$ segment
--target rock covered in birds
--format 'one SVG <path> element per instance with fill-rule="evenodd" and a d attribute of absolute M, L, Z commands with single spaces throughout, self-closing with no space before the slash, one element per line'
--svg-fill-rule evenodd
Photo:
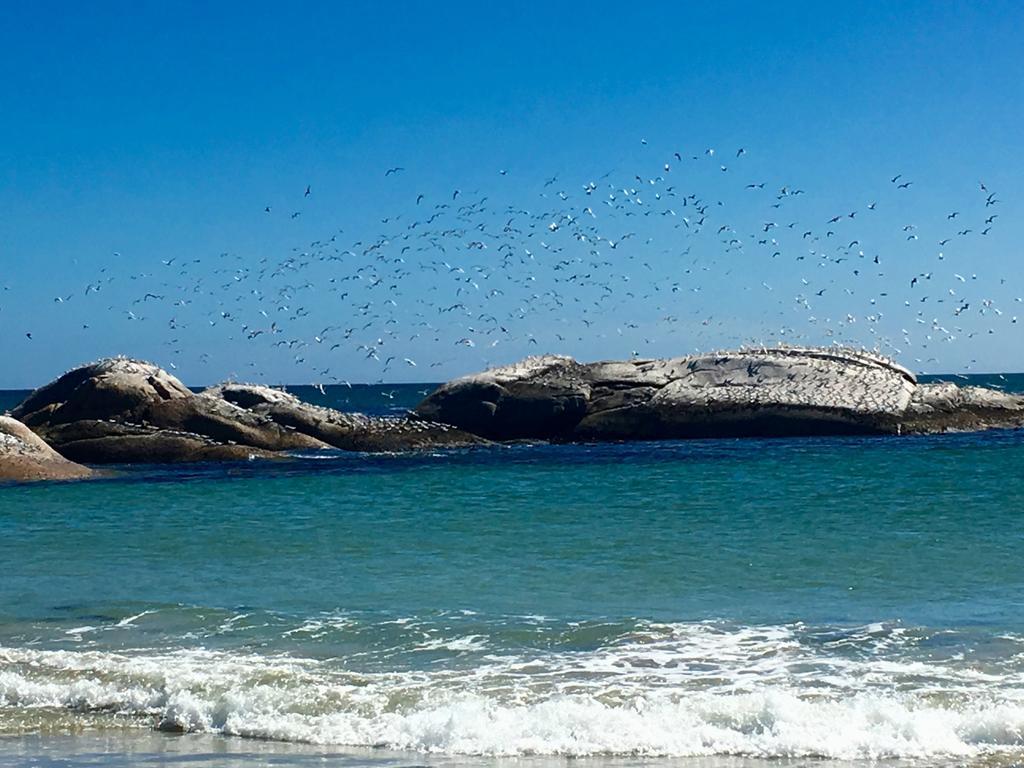
<path fill-rule="evenodd" d="M 125 358 L 112 358 L 79 367 L 34 392 L 11 413 L 64 455 L 86 463 L 127 462 L 166 462 L 212 460 L 241 460 L 272 455 L 275 451 L 322 448 L 325 443 L 288 429 L 221 399 L 194 394 L 173 376 L 151 363 Z"/>
<path fill-rule="evenodd" d="M 960 386 L 950 382 L 934 382 L 920 385 L 916 388 L 910 403 L 900 419 L 900 428 L 903 433 L 926 433 L 940 431 L 976 431 L 995 428 L 1018 428 L 1024 425 L 1024 397 L 989 388 L 973 386 Z"/>
<path fill-rule="evenodd" d="M 113 414 L 128 413 L 156 402 L 189 399 L 193 394 L 180 381 L 156 366 L 146 362 L 124 358 L 108 358 L 73 369 L 54 381 L 36 390 L 13 411 L 14 416 L 31 425 L 45 423 L 67 423 L 89 419 L 106 418 Z"/>
<path fill-rule="evenodd" d="M 296 433 L 304 435 L 335 448 L 354 451 L 393 451 L 412 450 L 446 446 L 455 447 L 480 444 L 486 441 L 476 436 L 450 426 L 416 417 L 373 417 L 356 413 L 347 413 L 306 403 L 289 393 L 263 385 L 230 383 L 224 383 L 204 391 L 203 396 L 224 400 Z"/>
<path fill-rule="evenodd" d="M 1024 398 L 973 388 L 936 389 L 934 385 L 920 385 L 910 371 L 880 356 L 855 350 L 832 348 L 777 348 L 743 350 L 661 360 L 641 359 L 583 364 L 564 356 L 532 357 L 515 364 L 452 380 L 431 394 L 417 407 L 418 414 L 495 439 L 611 440 L 713 437 L 907 433 L 1020 426 L 1024 421 Z"/>
<path fill-rule="evenodd" d="M 55 451 L 25 425 L 11 417 L 0 416 L 0 482 L 12 481 L 19 482 L 41 480 L 67 480 L 88 478 L 93 474 L 92 470 L 68 460 Z"/>

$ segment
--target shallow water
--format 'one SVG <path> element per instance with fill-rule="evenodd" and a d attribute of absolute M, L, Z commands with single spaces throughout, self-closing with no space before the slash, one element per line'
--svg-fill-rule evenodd
<path fill-rule="evenodd" d="M 0 762 L 51 765 L 339 764 L 344 765 L 563 765 L 567 758 L 585 757 L 588 765 L 717 766 L 886 763 L 1006 765 L 1024 759 L 1024 476 L 1024 432 L 939 437 L 713 441 L 587 446 L 518 446 L 387 457 L 323 452 L 283 465 L 123 468 L 107 481 L 0 488 Z"/>

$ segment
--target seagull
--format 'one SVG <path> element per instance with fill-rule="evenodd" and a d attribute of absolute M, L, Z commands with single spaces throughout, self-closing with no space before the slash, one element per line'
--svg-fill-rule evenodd
<path fill-rule="evenodd" d="M 394 167 L 386 170 L 385 177 L 390 176 L 388 175 L 396 174 L 405 170 L 403 167 Z"/>
<path fill-rule="evenodd" d="M 307 186 L 304 193 L 304 197 L 307 197 L 311 195 L 311 187 L 312 186 L 308 185 Z"/>

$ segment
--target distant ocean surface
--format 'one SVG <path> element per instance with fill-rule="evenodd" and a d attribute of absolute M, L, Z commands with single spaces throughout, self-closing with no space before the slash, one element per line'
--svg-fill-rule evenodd
<path fill-rule="evenodd" d="M 391 456 L 323 452 L 286 463 L 130 468 L 99 482 L 0 487 L 0 765 L 68 766 L 414 765 L 567 766 L 688 766 L 704 768 L 813 765 L 1013 765 L 1024 758 L 1024 431 L 934 437 L 703 441 L 569 446 L 524 445 Z M 414 407 L 429 385 L 289 389 L 304 399 L 379 414 Z M 1024 392 L 1024 375 L 969 377 L 974 382 Z M 26 393 L 0 393 L 0 411 L 16 404 Z"/>

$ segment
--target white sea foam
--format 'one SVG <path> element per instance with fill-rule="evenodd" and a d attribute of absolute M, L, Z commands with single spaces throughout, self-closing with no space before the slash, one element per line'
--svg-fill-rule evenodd
<path fill-rule="evenodd" d="M 798 627 L 723 628 L 710 625 L 649 625 L 627 632 L 595 649 L 483 654 L 481 637 L 446 635 L 437 644 L 481 654 L 470 664 L 443 664 L 381 672 L 351 670 L 344 661 L 204 650 L 115 652 L 0 648 L 0 732 L 10 712 L 22 723 L 31 723 L 31 713 L 57 709 L 119 714 L 165 728 L 312 743 L 363 746 L 455 754 L 810 757 L 850 759 L 902 757 L 966 757 L 994 753 L 1024 755 L 1024 684 L 1018 652 L 996 661 L 991 670 L 912 650 L 919 640 L 900 627 L 880 626 L 820 633 Z"/>
<path fill-rule="evenodd" d="M 153 610 L 145 610 L 141 612 L 124 618 L 116 622 L 115 627 L 126 627 L 134 625 L 137 620 L 146 616 L 157 612 Z"/>
<path fill-rule="evenodd" d="M 100 627 L 89 625 L 76 627 L 65 630 L 65 635 L 80 635 L 94 632 L 99 630 Z"/>
<path fill-rule="evenodd" d="M 413 646 L 412 650 L 448 650 L 457 652 L 478 651 L 488 647 L 487 638 L 481 635 L 469 635 L 453 638 L 439 637 L 431 638 Z"/>

